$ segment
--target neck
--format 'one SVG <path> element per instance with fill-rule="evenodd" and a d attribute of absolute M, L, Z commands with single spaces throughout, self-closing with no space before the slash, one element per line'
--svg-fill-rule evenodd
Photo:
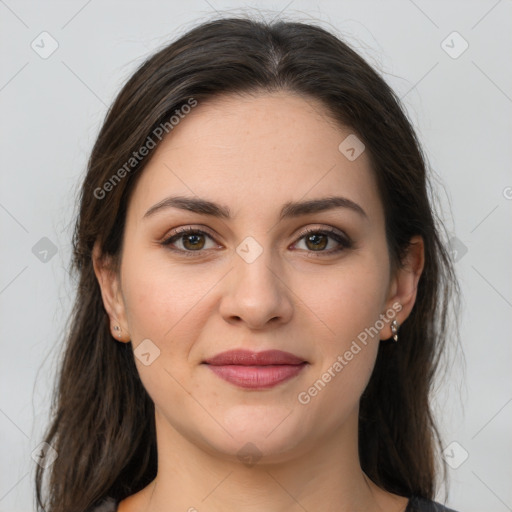
<path fill-rule="evenodd" d="M 183 436 L 156 411 L 158 458 L 158 472 L 154 481 L 144 489 L 121 503 L 118 512 L 201 512 L 205 510 L 212 512 L 261 512 L 301 512 L 313 510 L 317 512 L 351 512 L 355 511 L 376 512 L 402 512 L 407 504 L 407 499 L 386 492 L 379 488 L 365 475 L 360 466 L 357 446 L 357 411 L 330 437 L 323 437 L 321 443 L 316 442 L 278 455 L 239 459 L 237 455 L 220 455 L 211 448 Z"/>

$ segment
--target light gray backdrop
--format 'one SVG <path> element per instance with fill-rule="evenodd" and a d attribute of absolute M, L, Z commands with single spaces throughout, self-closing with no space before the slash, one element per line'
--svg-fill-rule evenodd
<path fill-rule="evenodd" d="M 264 11 L 270 17 L 281 13 L 289 19 L 320 20 L 324 27 L 335 30 L 380 70 L 403 100 L 438 177 L 444 219 L 448 226 L 463 292 L 461 338 L 466 360 L 456 357 L 435 398 L 444 441 L 444 455 L 450 466 L 450 491 L 448 504 L 461 512 L 512 512 L 512 383 L 511 374 L 512 352 L 511 227 L 512 209 L 511 141 L 512 123 L 512 4 L 511 0 L 447 1 L 408 0 L 382 1 L 346 1 L 281 0 L 243 3 L 220 0 L 121 2 L 95 0 L 30 2 L 17 0 L 0 0 L 1 63 L 0 67 L 1 149 L 0 225 L 1 229 L 0 296 L 0 385 L 0 512 L 22 512 L 33 510 L 33 476 L 36 462 L 30 456 L 39 444 L 46 422 L 60 344 L 73 293 L 73 283 L 67 274 L 76 191 L 96 135 L 107 108 L 125 80 L 151 51 L 219 12 Z"/>

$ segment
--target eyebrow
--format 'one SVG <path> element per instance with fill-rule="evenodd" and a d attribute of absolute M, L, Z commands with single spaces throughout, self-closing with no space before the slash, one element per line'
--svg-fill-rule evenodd
<path fill-rule="evenodd" d="M 172 196 L 166 198 L 149 208 L 142 218 L 147 218 L 167 208 L 175 208 L 193 212 L 198 214 L 211 216 L 228 220 L 231 219 L 231 212 L 229 207 L 215 203 L 205 199 L 195 197 L 177 196 Z M 331 196 L 331 197 L 295 202 L 288 202 L 284 204 L 281 210 L 279 220 L 287 219 L 309 214 L 321 212 L 338 208 L 345 208 L 354 211 L 363 217 L 368 218 L 367 214 L 360 205 L 347 198 L 339 196 Z"/>

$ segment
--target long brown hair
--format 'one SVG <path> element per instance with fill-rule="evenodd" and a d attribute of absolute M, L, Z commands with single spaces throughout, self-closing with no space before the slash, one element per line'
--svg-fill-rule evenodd
<path fill-rule="evenodd" d="M 214 19 L 195 28 L 145 61 L 127 82 L 109 110 L 91 154 L 80 198 L 80 209 L 75 228 L 73 268 L 78 276 L 78 287 L 53 404 L 53 417 L 45 439 L 59 453 L 56 461 L 46 469 L 36 468 L 36 503 L 47 512 L 82 512 L 107 495 L 120 500 L 143 489 L 157 474 L 157 456 L 153 404 L 138 376 L 130 343 L 116 343 L 112 337 L 91 258 L 94 242 L 99 241 L 102 253 L 117 261 L 121 250 L 128 201 L 135 184 L 151 156 L 126 164 L 152 133 L 192 99 L 198 102 L 224 94 L 282 90 L 321 100 L 332 117 L 358 135 L 368 150 L 385 211 L 386 233 L 392 263 L 398 266 L 412 236 L 424 237 L 425 267 L 419 282 L 416 303 L 410 315 L 401 328 L 399 345 L 381 342 L 374 371 L 360 402 L 359 452 L 362 469 L 378 485 L 391 492 L 405 496 L 435 497 L 437 466 L 435 454 L 441 445 L 428 398 L 445 344 L 451 300 L 458 287 L 450 257 L 443 240 L 443 228 L 432 209 L 426 161 L 412 127 L 396 96 L 383 79 L 356 53 L 338 37 L 313 24 L 279 21 L 271 23 L 243 18 Z"/>

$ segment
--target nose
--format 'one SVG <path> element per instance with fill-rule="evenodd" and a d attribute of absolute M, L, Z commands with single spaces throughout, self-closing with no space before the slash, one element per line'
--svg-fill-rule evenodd
<path fill-rule="evenodd" d="M 225 280 L 223 294 L 220 306 L 220 313 L 228 323 L 244 323 L 250 329 L 263 329 L 269 327 L 270 323 L 276 325 L 288 323 L 293 315 L 292 292 L 285 282 L 285 276 L 281 269 L 272 268 L 271 254 L 269 250 L 265 250 L 253 261 L 246 259 L 238 254 L 234 254 L 234 267 Z"/>

